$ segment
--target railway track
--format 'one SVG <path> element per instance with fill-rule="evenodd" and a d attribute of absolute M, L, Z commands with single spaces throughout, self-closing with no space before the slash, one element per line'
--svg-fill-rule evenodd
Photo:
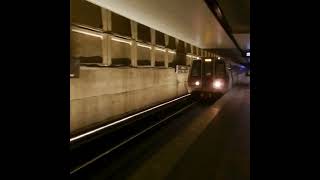
<path fill-rule="evenodd" d="M 71 155 L 70 166 L 70 175 L 75 175 L 101 160 L 109 156 L 113 156 L 118 149 L 133 145 L 135 141 L 142 139 L 144 135 L 151 133 L 177 116 L 197 103 L 196 101 L 192 100 L 190 94 L 188 94 L 150 108 L 124 118 L 118 120 L 72 138 L 70 140 L 70 151 Z"/>

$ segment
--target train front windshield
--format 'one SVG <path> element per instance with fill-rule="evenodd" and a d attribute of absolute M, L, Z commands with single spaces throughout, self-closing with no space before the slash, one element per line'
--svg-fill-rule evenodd
<path fill-rule="evenodd" d="M 207 76 L 212 76 L 212 62 L 211 61 L 209 62 L 205 62 L 204 65 L 204 75 Z"/>
<path fill-rule="evenodd" d="M 191 76 L 196 77 L 201 76 L 201 62 L 200 60 L 197 60 L 193 61 L 191 72 Z"/>

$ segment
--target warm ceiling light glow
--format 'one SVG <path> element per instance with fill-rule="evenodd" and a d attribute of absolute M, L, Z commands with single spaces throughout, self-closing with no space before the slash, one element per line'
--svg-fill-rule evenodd
<path fill-rule="evenodd" d="M 185 56 L 192 58 L 197 59 L 199 60 L 200 58 L 196 56 L 188 54 L 188 55 Z"/>
<path fill-rule="evenodd" d="M 200 84 L 199 80 L 198 82 L 197 80 L 195 83 L 196 86 L 199 86 Z"/>
<path fill-rule="evenodd" d="M 216 80 L 215 82 L 214 80 L 213 86 L 214 88 L 219 89 L 221 88 L 223 84 L 220 80 Z"/>
<path fill-rule="evenodd" d="M 141 47 L 142 47 L 146 48 L 151 49 L 151 46 L 146 45 L 138 43 L 137 45 Z"/>
<path fill-rule="evenodd" d="M 116 38 L 112 38 L 110 39 L 114 41 L 126 43 L 131 45 L 131 41 L 120 39 Z"/>
<path fill-rule="evenodd" d="M 75 32 L 87 35 L 97 37 L 103 39 L 103 36 L 98 34 L 91 33 L 86 31 L 76 29 L 72 29 L 73 32 Z"/>
<path fill-rule="evenodd" d="M 205 62 L 211 62 L 211 59 L 205 59 Z"/>
<path fill-rule="evenodd" d="M 165 52 L 165 49 L 157 48 L 155 48 L 156 50 Z"/>
<path fill-rule="evenodd" d="M 218 61 L 219 60 L 222 58 L 218 57 Z"/>
<path fill-rule="evenodd" d="M 170 51 L 170 49 L 168 52 L 173 54 L 177 54 L 176 53 L 175 51 Z"/>

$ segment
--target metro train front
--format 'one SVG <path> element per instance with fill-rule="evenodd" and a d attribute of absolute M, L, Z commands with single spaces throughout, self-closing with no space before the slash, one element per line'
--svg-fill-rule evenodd
<path fill-rule="evenodd" d="M 188 82 L 188 89 L 189 93 L 191 93 L 193 97 L 204 99 L 211 99 L 222 96 L 224 93 L 230 89 L 232 85 L 230 77 L 229 78 L 230 74 L 227 69 L 226 64 L 222 58 L 219 57 L 215 58 L 202 58 L 199 60 L 194 60 L 192 63 L 191 70 L 189 71 Z"/>

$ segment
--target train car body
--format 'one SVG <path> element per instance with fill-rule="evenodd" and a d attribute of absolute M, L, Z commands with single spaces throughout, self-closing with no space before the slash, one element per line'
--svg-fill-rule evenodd
<path fill-rule="evenodd" d="M 209 57 L 211 58 L 202 58 L 199 60 L 194 60 L 190 69 L 188 77 L 188 92 L 192 94 L 194 97 L 198 97 L 206 99 L 209 99 L 221 96 L 222 95 L 232 88 L 233 81 L 232 74 L 229 70 L 225 61 L 220 58 L 215 58 Z"/>

